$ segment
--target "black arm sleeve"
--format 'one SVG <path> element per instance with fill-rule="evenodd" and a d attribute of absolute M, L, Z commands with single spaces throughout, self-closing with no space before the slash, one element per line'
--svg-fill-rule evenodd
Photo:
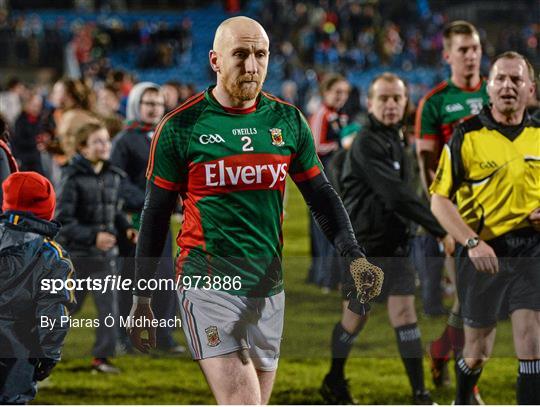
<path fill-rule="evenodd" d="M 415 192 L 410 186 L 403 182 L 395 170 L 387 164 L 388 158 L 380 148 L 368 138 L 364 138 L 353 144 L 351 153 L 354 166 L 360 167 L 365 175 L 365 180 L 389 209 L 408 219 L 412 220 L 426 228 L 429 232 L 438 237 L 442 237 L 447 234 L 432 214 L 430 208 L 417 196 Z"/>
<path fill-rule="evenodd" d="M 297 185 L 318 224 L 325 235 L 334 246 L 340 256 L 351 259 L 359 257 L 365 257 L 361 249 L 356 240 L 352 226 L 349 217 L 341 200 L 323 173 L 322 173 L 308 180 L 297 183 Z"/>
<path fill-rule="evenodd" d="M 151 182 L 147 182 L 145 200 L 141 218 L 141 226 L 136 249 L 135 264 L 135 295 L 150 297 L 152 292 L 148 290 L 139 290 L 136 282 L 142 279 L 147 280 L 153 278 L 160 260 L 169 227 L 171 215 L 176 205 L 178 197 L 178 192 L 160 188 Z"/>

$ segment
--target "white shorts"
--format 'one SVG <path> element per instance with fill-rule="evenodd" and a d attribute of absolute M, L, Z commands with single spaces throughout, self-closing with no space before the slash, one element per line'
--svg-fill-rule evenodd
<path fill-rule="evenodd" d="M 248 297 L 232 295 L 221 291 L 197 289 L 186 290 L 181 288 L 178 293 L 183 329 L 194 360 L 199 360 L 229 354 L 241 349 L 248 349 L 250 357 L 256 369 L 264 371 L 271 371 L 276 370 L 278 362 L 283 329 L 284 309 L 285 296 L 283 291 L 271 297 Z"/>

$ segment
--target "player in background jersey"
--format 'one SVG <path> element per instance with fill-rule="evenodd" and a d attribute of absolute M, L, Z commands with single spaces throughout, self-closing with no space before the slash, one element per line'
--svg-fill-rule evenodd
<path fill-rule="evenodd" d="M 269 55 L 269 42 L 267 34 L 259 23 L 247 17 L 235 17 L 225 21 L 218 27 L 209 56 L 211 67 L 217 74 L 217 83 L 165 116 L 154 133 L 147 173 L 148 181 L 136 254 L 135 296 L 131 315 L 134 320 L 154 320 L 150 305 L 151 292 L 139 283 L 152 278 L 163 246 L 171 213 L 180 194 L 184 210 L 184 220 L 178 244 L 181 249 L 177 262 L 177 274 L 183 285 L 179 291 L 180 309 L 184 329 L 193 358 L 197 360 L 216 399 L 219 404 L 268 404 L 276 372 L 283 325 L 284 299 L 281 263 L 283 194 L 287 174 L 291 175 L 326 235 L 341 256 L 350 261 L 352 272 L 357 266 L 365 268 L 359 276 L 373 279 L 365 291 L 357 278 L 358 296 L 365 302 L 380 293 L 382 271 L 368 263 L 361 251 L 342 203 L 322 172 L 308 124 L 297 108 L 261 91 L 267 70 Z M 135 347 L 144 352 L 155 346 L 155 328 L 130 326 L 129 333 Z M 141 337 L 146 330 L 148 338 Z"/>
<path fill-rule="evenodd" d="M 451 76 L 433 89 L 420 102 L 416 119 L 416 143 L 421 180 L 426 196 L 429 196 L 428 187 L 432 183 L 440 154 L 444 146 L 450 139 L 454 126 L 467 117 L 479 113 L 483 105 L 487 104 L 488 100 L 485 81 L 480 74 L 482 51 L 478 32 L 473 25 L 465 21 L 454 21 L 446 26 L 443 33 L 443 57 L 450 66 Z M 463 346 L 463 323 L 460 316 L 459 305 L 456 295 L 447 325 L 442 335 L 430 345 L 429 351 L 432 361 L 432 378 L 436 387 L 448 384 L 449 380 L 447 364 L 450 352 L 459 353 Z M 425 257 L 430 260 L 433 267 L 423 273 L 426 281 L 421 282 L 434 287 L 440 286 L 443 264 L 442 257 L 440 262 L 434 261 L 441 256 L 438 250 L 438 244 L 433 236 L 425 235 L 424 242 Z M 454 258 L 446 257 L 446 267 L 455 288 Z M 435 292 L 440 294 L 440 290 L 431 290 Z M 432 300 L 424 298 L 427 302 Z"/>

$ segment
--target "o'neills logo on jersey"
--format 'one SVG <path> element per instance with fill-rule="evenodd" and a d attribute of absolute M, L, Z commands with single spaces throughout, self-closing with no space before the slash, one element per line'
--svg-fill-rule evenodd
<path fill-rule="evenodd" d="M 205 174 L 205 180 L 206 186 L 212 187 L 245 185 L 260 184 L 268 184 L 268 188 L 273 188 L 278 182 L 282 182 L 286 179 L 288 167 L 287 163 L 262 164 L 250 165 L 245 165 L 227 166 L 224 160 L 221 160 L 216 163 L 208 163 L 204 164 Z"/>

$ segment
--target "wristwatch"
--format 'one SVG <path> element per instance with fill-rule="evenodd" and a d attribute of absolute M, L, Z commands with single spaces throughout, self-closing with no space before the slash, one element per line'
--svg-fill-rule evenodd
<path fill-rule="evenodd" d="M 472 249 L 478 246 L 480 242 L 480 239 L 477 237 L 473 237 L 466 240 L 465 247 L 468 249 Z"/>

